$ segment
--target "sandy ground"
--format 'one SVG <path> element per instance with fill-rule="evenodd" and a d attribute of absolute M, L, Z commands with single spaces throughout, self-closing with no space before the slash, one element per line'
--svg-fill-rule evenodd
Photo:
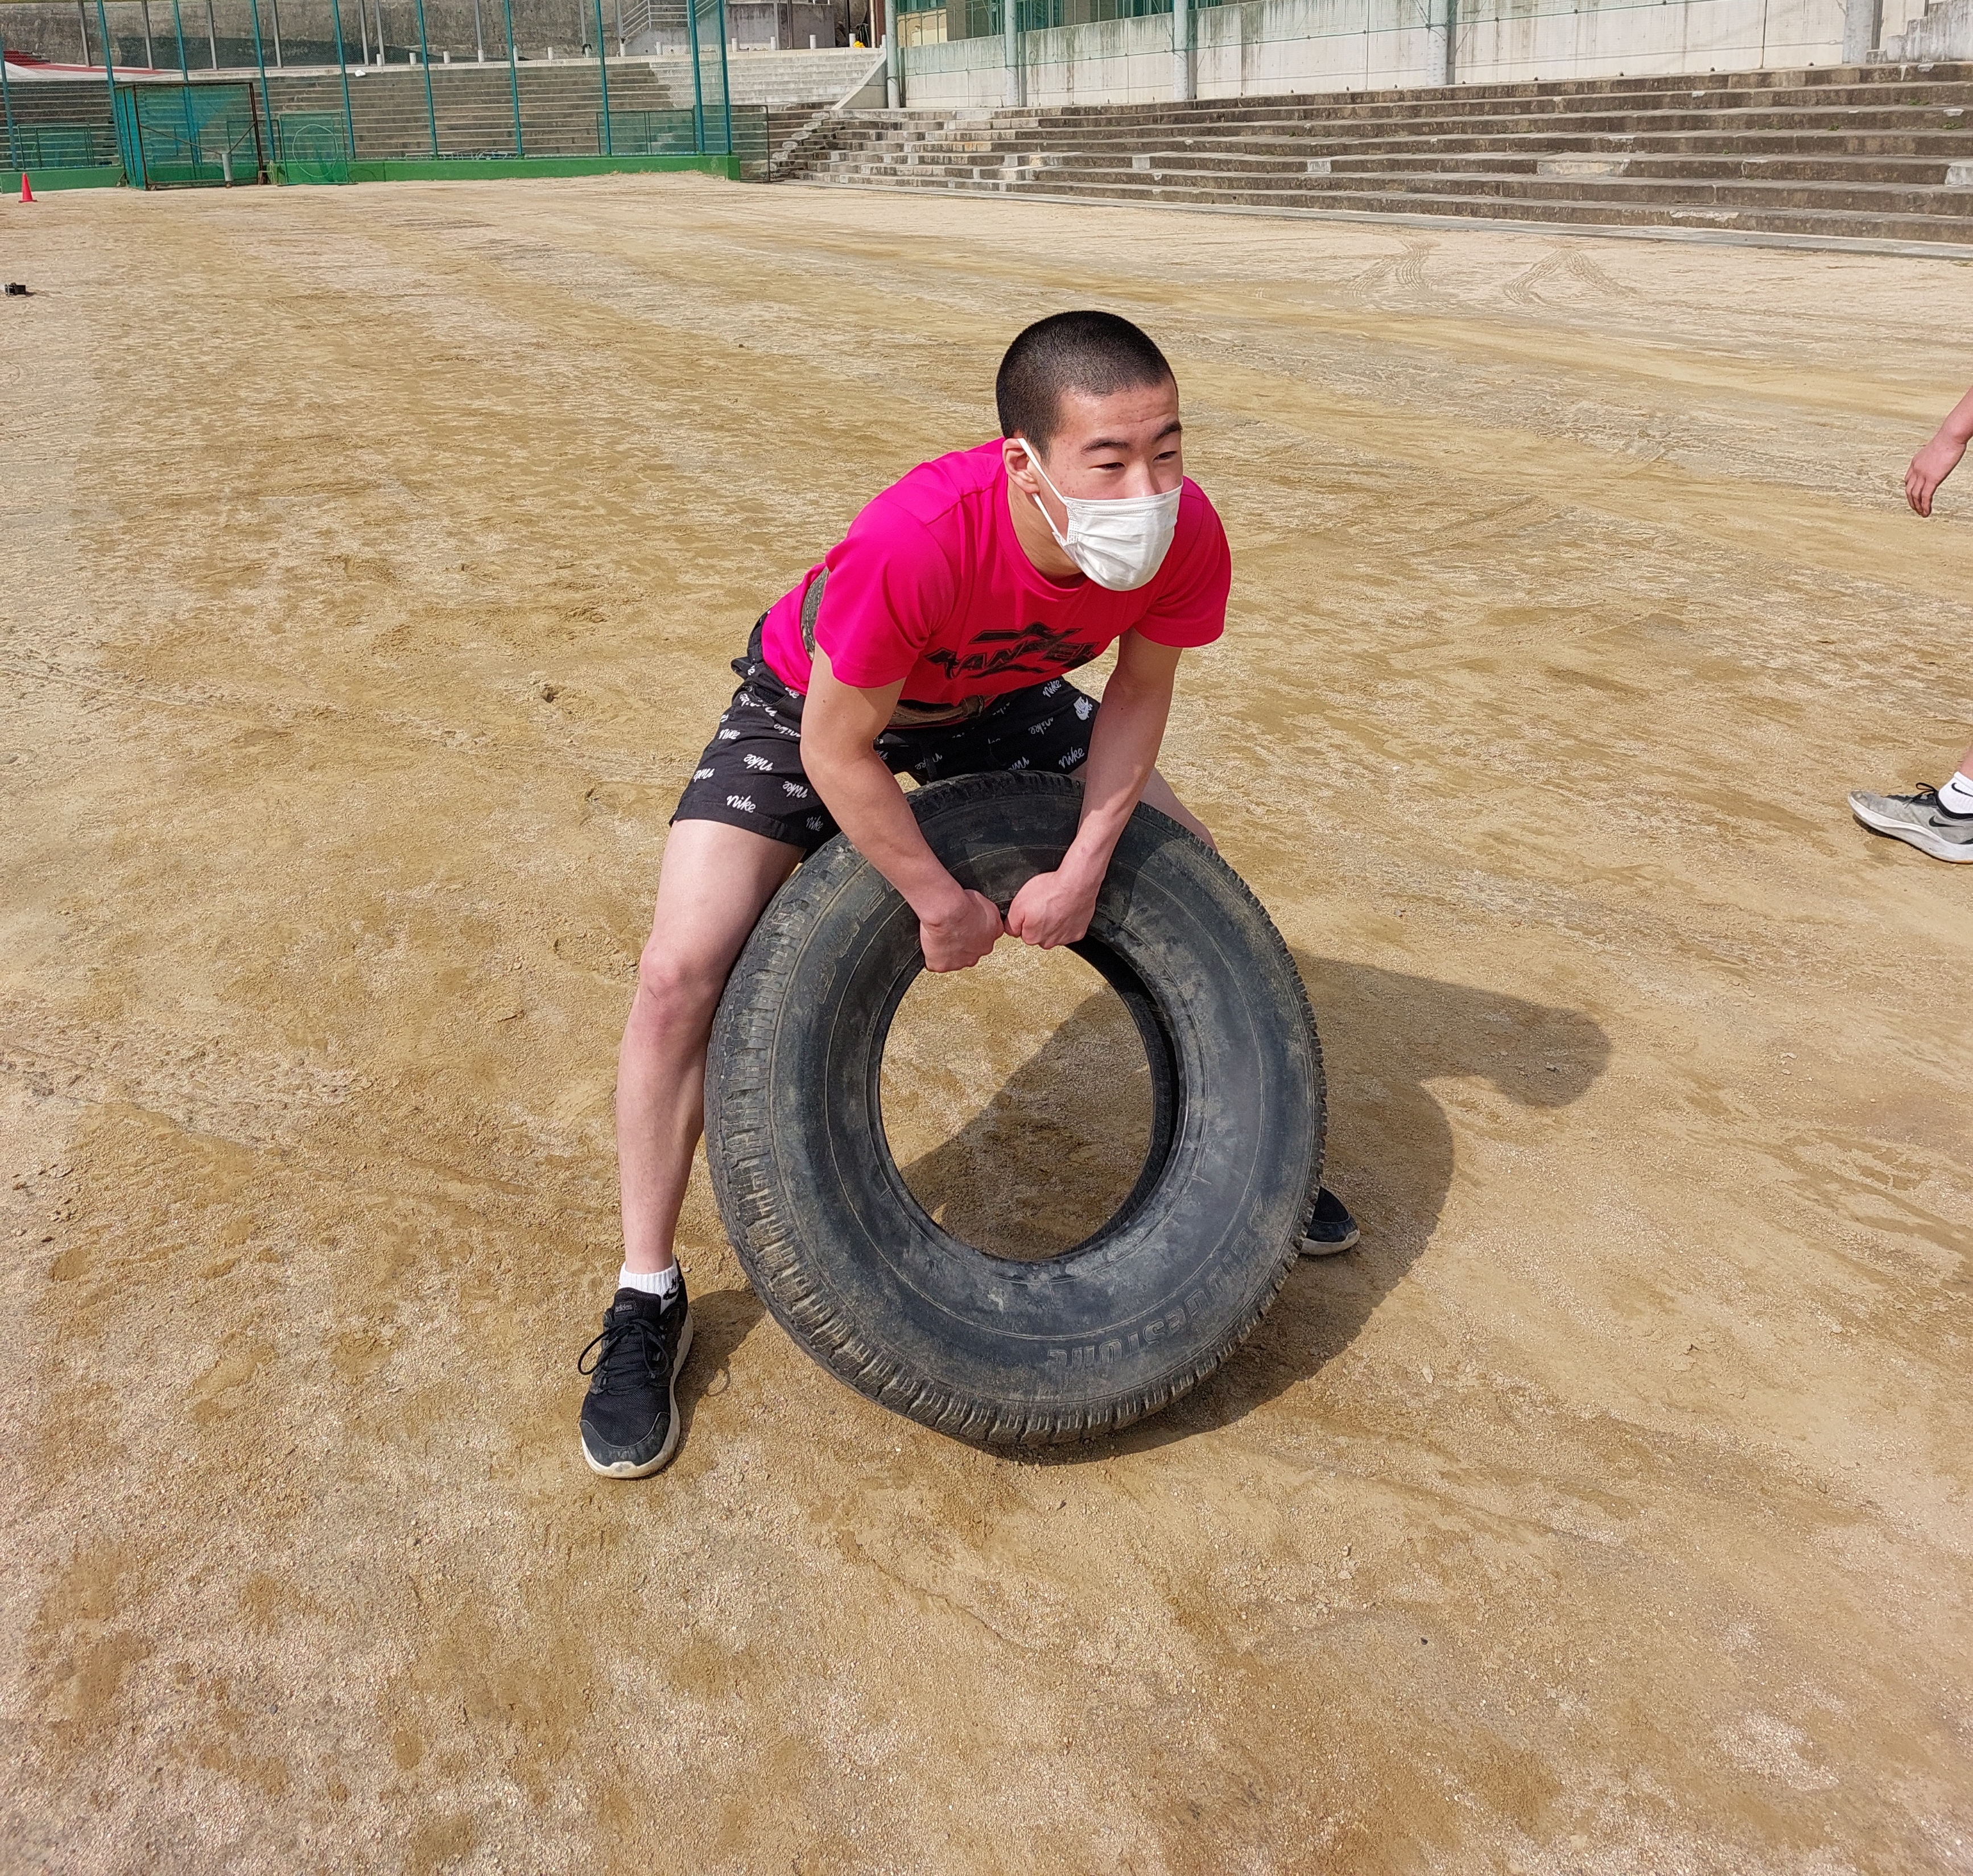
<path fill-rule="evenodd" d="M 659 179 L 49 199 L 0 212 L 0 273 L 35 287 L 0 322 L 2 1452 L 0 1851 L 9 1871 L 1804 1871 L 1973 1870 L 1968 1015 L 1972 878 L 1857 829 L 1844 790 L 1939 778 L 1968 732 L 1973 470 L 1926 525 L 1900 509 L 1902 464 L 1966 382 L 1973 274 L 1953 264 L 764 189 Z M 1118 1439 L 1037 1462 L 975 1452 L 887 1416 L 826 1377 L 761 1317 L 697 1183 L 684 1234 L 700 1325 L 680 1459 L 653 1483 L 597 1482 L 577 1459 L 575 1368 L 617 1262 L 610 1112 L 615 1046 L 673 800 L 752 617 L 882 484 L 923 456 L 985 437 L 998 352 L 1029 317 L 1095 301 L 1145 320 L 1179 365 L 1193 469 L 1225 515 L 1237 564 L 1229 635 L 1186 666 L 1167 764 L 1297 951 L 1329 1053 L 1333 1178 L 1364 1219 L 1361 1252 L 1299 1271 L 1246 1349 L 1179 1409 Z M 1072 1233 L 1142 1117 L 1105 1061 L 1115 1025 L 1078 964 L 1000 957 L 954 1007 L 915 992 L 895 1067 L 921 1190 L 1029 1255 Z"/>

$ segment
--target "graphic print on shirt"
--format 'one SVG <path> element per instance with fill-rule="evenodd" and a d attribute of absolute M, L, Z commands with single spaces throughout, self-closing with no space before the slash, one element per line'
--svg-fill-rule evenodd
<path fill-rule="evenodd" d="M 944 671 L 949 679 L 1011 674 L 1048 676 L 1088 663 L 1103 647 L 1080 639 L 1073 628 L 1052 629 L 1039 621 L 1022 629 L 989 629 L 976 633 L 971 643 L 976 647 L 993 647 L 993 650 L 969 649 L 963 656 L 947 647 L 929 648 L 922 654 L 924 662 Z"/>

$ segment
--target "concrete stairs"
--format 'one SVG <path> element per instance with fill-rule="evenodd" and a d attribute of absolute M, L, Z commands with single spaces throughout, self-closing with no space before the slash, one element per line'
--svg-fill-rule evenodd
<path fill-rule="evenodd" d="M 39 80 L 13 83 L 9 95 L 15 148 L 24 168 L 81 167 L 114 163 L 118 149 L 106 84 L 100 80 L 87 87 L 64 82 Z M 11 167 L 5 136 L 0 134 L 0 166 Z"/>
<path fill-rule="evenodd" d="M 1510 219 L 1583 226 L 1687 227 L 1814 237 L 1973 244 L 1973 64 L 1726 74 L 1039 110 L 846 113 L 790 145 L 769 169 L 774 180 L 1191 206 Z"/>
<path fill-rule="evenodd" d="M 746 51 L 728 54 L 727 67 L 731 94 L 735 103 L 764 104 L 777 114 L 791 107 L 831 106 L 862 89 L 873 77 L 877 80 L 873 102 L 881 106 L 884 54 L 865 48 L 820 48 L 816 50 Z"/>
<path fill-rule="evenodd" d="M 790 169 L 800 162 L 807 146 L 826 135 L 837 115 L 829 105 L 769 111 L 765 174 L 768 177 Z"/>
<path fill-rule="evenodd" d="M 594 62 L 524 65 L 519 73 L 522 139 L 528 156 L 597 154 L 601 91 Z M 433 67 L 431 76 L 440 156 L 512 156 L 514 149 L 514 111 L 507 67 L 492 64 Z M 426 159 L 433 153 L 423 72 L 414 67 L 387 67 L 351 76 L 349 93 L 358 159 Z M 610 110 L 614 120 L 638 113 L 689 111 L 692 103 L 689 82 L 682 95 L 656 80 L 647 62 L 612 62 L 609 70 Z M 295 113 L 329 114 L 339 120 L 343 107 L 341 80 L 334 70 L 308 75 L 269 74 L 270 112 L 277 120 Z"/>

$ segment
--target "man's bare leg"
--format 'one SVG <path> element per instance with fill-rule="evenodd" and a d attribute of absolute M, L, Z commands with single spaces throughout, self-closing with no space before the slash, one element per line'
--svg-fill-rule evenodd
<path fill-rule="evenodd" d="M 620 1049 L 616 1117 L 626 1268 L 643 1274 L 667 1269 L 674 1261 L 673 1236 L 702 1127 L 705 1052 L 712 1023 L 728 976 L 766 905 L 801 858 L 800 849 L 735 827 L 709 821 L 683 820 L 672 827 L 661 869 L 651 934 L 640 959 L 637 990 Z"/>
<path fill-rule="evenodd" d="M 1300 1246 L 1302 1256 L 1313 1257 L 1332 1256 L 1354 1248 L 1361 1239 L 1359 1226 L 1345 1204 L 1326 1187 L 1320 1191 L 1314 1211 L 1304 1226 Z M 1140 799 L 1176 820 L 1210 847 L 1217 847 L 1208 829 L 1185 807 L 1160 774 L 1154 769 Z"/>
<path fill-rule="evenodd" d="M 616 1121 L 626 1269 L 640 1274 L 667 1269 L 674 1261 L 673 1238 L 703 1120 L 705 1053 L 712 1023 L 728 976 L 765 905 L 801 859 L 800 849 L 723 823 L 685 820 L 672 828 L 662 867 L 651 934 L 640 960 L 638 987 L 620 1048 Z M 1210 833 L 1154 771 L 1143 797 L 1211 846 Z"/>
<path fill-rule="evenodd" d="M 1204 843 L 1216 850 L 1216 843 L 1207 827 L 1183 804 L 1159 771 L 1154 768 L 1142 792 L 1140 800 L 1178 822 Z"/>

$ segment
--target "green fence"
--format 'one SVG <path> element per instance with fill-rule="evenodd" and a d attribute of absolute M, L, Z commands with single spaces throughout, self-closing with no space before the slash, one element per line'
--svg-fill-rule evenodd
<path fill-rule="evenodd" d="M 273 120 L 273 160 L 281 166 L 286 181 L 303 184 L 342 184 L 351 181 L 352 154 L 344 121 L 339 114 L 326 112 L 286 112 Z"/>
<path fill-rule="evenodd" d="M 728 39 L 725 0 L 692 0 L 692 45 L 697 140 L 702 149 L 731 155 L 735 147 L 727 61 Z"/>
<path fill-rule="evenodd" d="M 245 82 L 119 86 L 114 93 L 118 148 L 126 179 L 138 187 L 227 186 L 260 181 L 265 173 L 267 159 L 254 87 Z"/>
<path fill-rule="evenodd" d="M 690 26 L 664 79 L 649 61 L 605 56 L 613 35 L 604 0 L 582 0 L 584 42 L 574 57 L 551 45 L 525 53 L 515 41 L 512 0 L 486 0 L 473 8 L 473 58 L 450 64 L 452 47 L 433 44 L 424 0 L 394 0 L 392 11 L 410 37 L 385 42 L 375 0 L 331 0 L 331 61 L 310 71 L 282 70 L 279 0 L 245 0 L 251 63 L 239 77 L 218 75 L 218 39 L 206 32 L 212 76 L 188 69 L 188 10 L 174 5 L 162 33 L 145 0 L 79 0 L 78 11 L 101 81 L 11 85 L 0 57 L 0 101 L 8 169 L 97 171 L 146 188 L 261 181 L 332 182 L 399 175 L 582 174 L 618 168 L 702 167 L 731 175 L 765 153 L 766 129 L 756 106 L 737 136 L 728 82 L 727 0 L 694 0 L 679 12 Z M 175 78 L 151 65 L 155 57 L 176 65 Z"/>
<path fill-rule="evenodd" d="M 11 169 L 44 169 L 94 168 L 115 162 L 119 156 L 114 131 L 97 125 L 47 123 L 14 125 L 6 142 L 6 167 Z"/>
<path fill-rule="evenodd" d="M 607 126 L 599 125 L 599 141 L 607 136 L 607 146 L 613 155 L 676 156 L 698 153 L 695 113 L 690 109 L 611 113 Z"/>

